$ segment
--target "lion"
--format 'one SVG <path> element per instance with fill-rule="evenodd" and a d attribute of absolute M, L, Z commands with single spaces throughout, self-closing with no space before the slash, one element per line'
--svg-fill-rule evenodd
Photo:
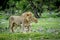
<path fill-rule="evenodd" d="M 38 23 L 38 22 L 37 18 L 33 17 L 29 20 L 28 18 L 28 22 L 26 19 L 25 22 L 25 27 L 23 28 L 27 28 L 27 32 L 30 32 L 31 30 L 31 25 L 29 25 L 33 22 Z"/>
<path fill-rule="evenodd" d="M 14 29 L 12 29 L 16 26 L 14 25 L 20 26 L 20 30 L 22 28 L 23 31 L 25 27 L 26 28 L 28 29 L 27 31 L 31 30 L 28 28 L 30 28 L 30 23 L 33 22 L 37 23 L 37 19 L 34 17 L 33 17 L 31 12 L 26 12 L 24 13 L 20 16 L 10 16 L 9 21 L 9 25 L 12 32 L 14 32 Z"/>
<path fill-rule="evenodd" d="M 27 20 L 25 20 L 26 22 L 25 23 L 26 24 L 26 28 L 28 29 L 27 31 L 31 30 L 30 28 L 31 28 L 31 26 L 30 23 L 35 22 L 36 23 L 38 22 L 37 18 L 33 17 L 32 12 L 29 11 L 29 12 L 26 12 L 22 14 L 22 16 L 26 17 Z M 28 20 L 28 21 L 27 21 Z M 27 22 L 27 23 L 26 23 Z M 28 25 L 28 26 L 27 26 Z"/>

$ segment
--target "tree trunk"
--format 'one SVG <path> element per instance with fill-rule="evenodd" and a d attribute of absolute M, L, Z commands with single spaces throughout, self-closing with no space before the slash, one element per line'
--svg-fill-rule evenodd
<path fill-rule="evenodd" d="M 40 18 L 39 14 L 38 16 L 38 11 L 36 7 L 33 3 L 32 0 L 27 1 L 29 2 L 33 10 L 34 14 L 34 15 L 36 18 Z"/>

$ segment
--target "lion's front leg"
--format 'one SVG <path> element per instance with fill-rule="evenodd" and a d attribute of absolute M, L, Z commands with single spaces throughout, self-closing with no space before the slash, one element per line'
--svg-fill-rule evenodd
<path fill-rule="evenodd" d="M 24 33 L 28 32 L 29 29 L 28 26 L 27 26 L 24 24 L 22 24 L 21 31 Z"/>
<path fill-rule="evenodd" d="M 27 28 L 28 30 L 26 31 L 31 32 L 31 26 L 30 24 Z"/>
<path fill-rule="evenodd" d="M 24 29 L 25 32 L 31 32 L 31 26 L 29 25 L 27 26 L 25 26 Z"/>
<path fill-rule="evenodd" d="M 24 24 L 21 24 L 20 31 L 20 32 L 24 32 Z"/>

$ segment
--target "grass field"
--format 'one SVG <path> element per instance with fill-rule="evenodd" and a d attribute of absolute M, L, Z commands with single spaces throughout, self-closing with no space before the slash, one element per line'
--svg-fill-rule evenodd
<path fill-rule="evenodd" d="M 49 40 L 47 39 L 54 40 L 59 40 L 60 38 L 60 17 L 56 18 L 42 18 L 38 19 L 38 23 L 32 23 L 32 32 L 30 33 L 12 33 L 4 32 L 0 33 L 0 40 L 41 40 L 39 39 L 43 40 L 47 40 L 45 39 Z M 8 25 L 8 21 L 4 20 L 6 21 L 2 21 L 4 22 L 0 27 L 2 26 L 3 27 L 8 27 L 9 23 Z"/>
<path fill-rule="evenodd" d="M 36 29 L 40 27 L 45 29 L 50 29 L 51 28 L 51 29 L 60 29 L 60 18 L 40 18 L 40 19 L 38 19 L 38 23 L 37 24 L 36 23 L 32 23 L 33 29 Z M 36 25 L 35 24 L 36 24 Z"/>

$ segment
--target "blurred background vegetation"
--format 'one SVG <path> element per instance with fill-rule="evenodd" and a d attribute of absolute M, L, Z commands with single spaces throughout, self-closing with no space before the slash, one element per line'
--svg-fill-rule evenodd
<path fill-rule="evenodd" d="M 6 15 L 6 16 L 14 15 L 15 14 L 15 15 L 20 15 L 22 13 L 26 11 L 32 11 L 34 13 L 34 15 L 36 18 L 40 18 L 42 16 L 42 13 L 48 12 L 49 13 L 48 15 L 50 15 L 50 14 L 54 16 L 53 14 L 55 14 L 58 17 L 60 14 L 56 14 L 57 13 L 60 11 L 60 0 L 2 0 L 0 1 L 0 15 L 3 15 L 4 14 L 4 17 Z M 53 13 L 53 12 L 55 12 Z M 2 14 L 2 13 L 4 13 Z M 46 14 L 47 14 L 47 13 Z"/>
<path fill-rule="evenodd" d="M 48 39 L 48 38 L 53 38 L 54 37 L 54 38 L 60 38 L 60 34 L 59 33 L 60 33 L 60 30 L 59 29 L 60 29 L 60 0 L 0 0 L 0 33 L 8 33 L 9 32 L 9 23 L 8 20 L 9 20 L 9 18 L 11 15 L 21 15 L 23 13 L 28 11 L 31 11 L 38 20 L 38 23 L 36 24 L 35 23 L 32 23 L 32 29 L 33 29 L 33 32 L 40 32 L 41 34 L 44 34 L 43 36 L 41 36 L 41 38 L 43 37 L 44 38 L 46 37 Z M 5 38 L 5 36 L 3 34 L 1 34 L 1 36 L 0 36 L 1 40 L 5 40 L 3 38 Z M 38 36 L 38 35 L 41 35 L 39 33 L 37 33 L 38 34 L 37 37 L 40 37 L 40 36 Z M 14 38 L 14 40 L 19 40 Z M 9 34 L 6 34 L 6 35 L 9 35 Z M 20 37 L 19 34 L 18 37 Z M 7 39 L 7 36 L 6 36 L 6 39 Z M 28 37 L 27 35 L 26 37 Z M 34 38 L 35 36 L 33 36 Z M 11 35 L 13 35 L 11 34 Z M 30 35 L 28 34 L 28 35 Z M 16 35 L 17 35 L 17 34 Z M 32 35 L 32 34 L 31 34 Z M 35 35 L 35 34 L 34 34 Z M 10 37 L 10 36 L 9 36 Z M 14 36 L 13 36 L 14 37 Z M 32 37 L 32 36 L 31 36 Z M 12 37 L 11 37 L 12 38 Z M 13 40 L 13 39 L 12 39 Z M 35 40 L 35 39 L 34 40 Z M 37 39 L 36 40 L 37 40 Z"/>

